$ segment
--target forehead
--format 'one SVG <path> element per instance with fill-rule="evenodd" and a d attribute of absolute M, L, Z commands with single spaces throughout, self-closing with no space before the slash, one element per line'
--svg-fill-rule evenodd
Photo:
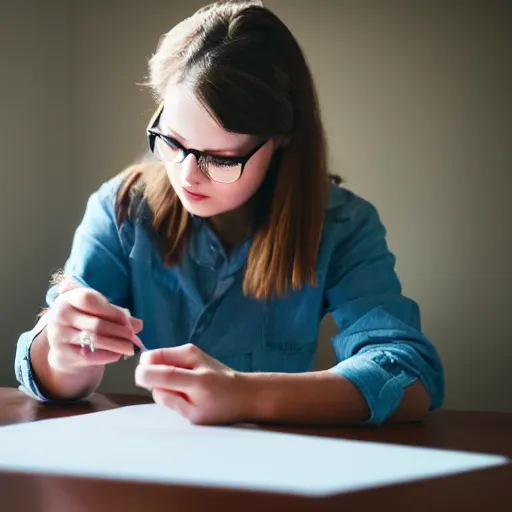
<path fill-rule="evenodd" d="M 206 151 L 213 150 L 235 151 L 253 143 L 256 137 L 245 134 L 236 134 L 225 131 L 200 103 L 187 86 L 183 84 L 173 84 L 168 87 L 164 99 L 164 107 L 160 121 L 161 130 L 165 133 L 179 134 L 184 144 L 193 148 Z"/>

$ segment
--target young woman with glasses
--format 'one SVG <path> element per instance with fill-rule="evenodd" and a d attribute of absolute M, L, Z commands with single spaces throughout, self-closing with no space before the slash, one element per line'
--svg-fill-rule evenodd
<path fill-rule="evenodd" d="M 299 45 L 284 23 L 257 1 L 225 1 L 208 5 L 174 27 L 162 38 L 150 62 L 149 84 L 159 105 L 147 128 L 148 144 L 156 160 L 135 165 L 104 184 L 90 198 L 61 277 L 47 292 L 47 307 L 34 329 L 21 335 L 17 345 L 16 372 L 23 389 L 41 401 L 76 400 L 89 396 L 101 382 L 105 365 L 143 350 L 135 374 L 136 384 L 151 391 L 155 401 L 175 410 L 196 424 L 219 424 L 247 421 L 326 425 L 418 420 L 443 402 L 443 370 L 435 349 L 422 333 L 417 303 L 403 295 L 379 215 L 371 203 L 333 182 L 328 172 L 324 132 L 312 76 Z M 340 329 L 332 340 L 338 363 L 326 371 L 311 371 L 316 352 L 319 323 L 330 312 Z"/>

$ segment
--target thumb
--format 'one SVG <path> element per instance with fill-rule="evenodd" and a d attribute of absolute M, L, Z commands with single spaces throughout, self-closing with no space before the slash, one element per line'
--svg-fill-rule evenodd
<path fill-rule="evenodd" d="M 128 319 L 131 326 L 134 332 L 134 334 L 137 334 L 141 332 L 143 328 L 143 321 L 140 319 L 130 316 L 129 315 Z"/>
<path fill-rule="evenodd" d="M 139 362 L 142 364 L 146 364 L 174 366 L 186 369 L 193 369 L 198 366 L 203 359 L 204 354 L 199 348 L 192 344 L 185 344 L 185 345 L 169 348 L 155 349 L 142 353 Z"/>

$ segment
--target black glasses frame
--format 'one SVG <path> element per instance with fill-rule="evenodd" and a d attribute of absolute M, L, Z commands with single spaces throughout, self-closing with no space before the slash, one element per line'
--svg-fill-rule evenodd
<path fill-rule="evenodd" d="M 195 149 L 185 147 L 174 138 L 163 133 L 157 128 L 164 108 L 164 103 L 161 103 L 153 115 L 146 130 L 147 134 L 149 147 L 152 153 L 155 154 L 155 146 L 156 138 L 158 137 L 171 146 L 179 148 L 184 154 L 184 158 L 180 163 L 184 161 L 190 154 L 194 155 L 198 164 L 198 168 L 212 181 L 218 181 L 213 179 L 208 173 L 206 169 L 207 166 L 201 164 L 207 157 L 220 159 L 225 162 L 231 162 L 235 165 L 241 165 L 241 169 L 240 174 L 236 180 L 230 183 L 237 181 L 242 175 L 245 167 L 247 163 L 255 153 L 261 149 L 268 141 L 268 138 L 245 155 L 241 156 L 222 156 L 214 155 Z"/>

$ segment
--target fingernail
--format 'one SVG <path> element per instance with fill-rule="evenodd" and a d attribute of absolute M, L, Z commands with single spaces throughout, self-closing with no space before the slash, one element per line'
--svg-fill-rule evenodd
<path fill-rule="evenodd" d="M 133 318 L 130 318 L 129 320 L 129 324 L 132 330 L 136 333 L 140 332 L 142 330 L 143 326 L 143 324 L 141 320 Z"/>
<path fill-rule="evenodd" d="M 142 352 L 139 359 L 140 363 L 144 364 L 148 362 L 149 354 L 148 352 Z"/>
<path fill-rule="evenodd" d="M 142 342 L 139 337 L 135 334 L 133 334 L 131 338 L 133 344 L 141 350 L 145 350 L 144 344 Z"/>

